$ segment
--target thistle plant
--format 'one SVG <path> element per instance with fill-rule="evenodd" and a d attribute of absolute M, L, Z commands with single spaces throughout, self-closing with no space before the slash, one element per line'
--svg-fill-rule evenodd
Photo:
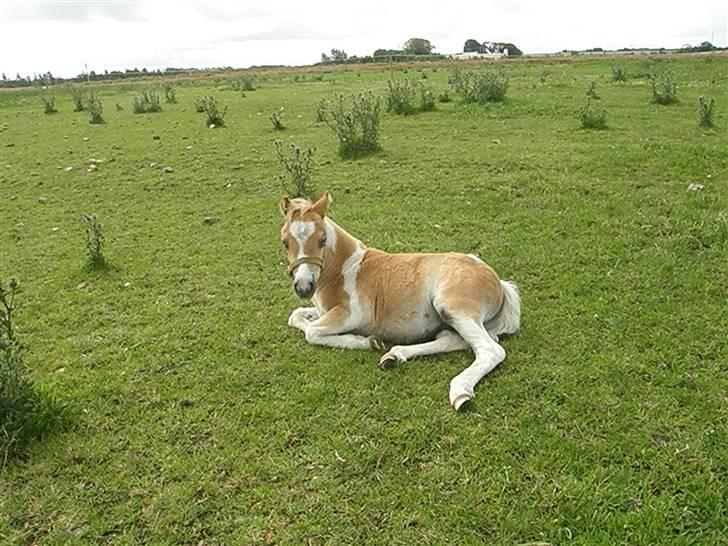
<path fill-rule="evenodd" d="M 176 91 L 173 86 L 168 84 L 164 86 L 165 98 L 165 102 L 168 104 L 176 104 L 177 102 L 176 95 Z"/>
<path fill-rule="evenodd" d="M 709 101 L 701 95 L 698 99 L 698 110 L 699 124 L 701 127 L 708 128 L 713 127 L 713 120 L 715 101 L 712 97 Z"/>
<path fill-rule="evenodd" d="M 87 268 L 94 270 L 104 269 L 108 266 L 103 253 L 104 238 L 102 230 L 102 226 L 95 214 L 86 214 L 81 217 L 85 228 L 85 241 L 87 253 Z"/>
<path fill-rule="evenodd" d="M 595 81 L 591 81 L 588 88 L 586 93 L 587 97 L 588 97 L 595 100 L 599 100 L 600 98 L 596 91 L 596 83 Z"/>
<path fill-rule="evenodd" d="M 677 86 L 670 72 L 657 75 L 652 75 L 651 79 L 652 89 L 652 102 L 663 105 L 669 105 L 678 102 L 677 91 Z"/>
<path fill-rule="evenodd" d="M 283 124 L 282 115 L 277 112 L 273 112 L 269 118 L 273 126 L 274 130 L 285 130 L 285 125 Z"/>
<path fill-rule="evenodd" d="M 612 66 L 611 71 L 612 69 L 612 80 L 615 82 L 627 82 L 627 76 L 626 72 L 622 67 L 616 66 Z"/>
<path fill-rule="evenodd" d="M 275 141 L 276 152 L 279 162 L 288 174 L 288 180 L 283 176 L 279 176 L 279 180 L 286 194 L 295 197 L 313 197 L 313 189 L 309 187 L 309 182 L 311 177 L 312 163 L 315 147 L 308 147 L 302 148 L 296 145 L 291 145 L 288 154 L 285 153 L 285 149 L 281 141 Z"/>
<path fill-rule="evenodd" d="M 88 98 L 85 107 L 89 114 L 90 118 L 89 122 L 92 124 L 103 124 L 105 121 L 102 115 L 103 109 L 102 103 L 95 94 L 91 93 Z"/>
<path fill-rule="evenodd" d="M 82 88 L 78 86 L 74 85 L 68 85 L 68 91 L 71 96 L 74 105 L 73 110 L 75 112 L 81 112 L 85 110 L 85 94 Z"/>
<path fill-rule="evenodd" d="M 332 100 L 326 101 L 324 109 L 325 115 L 324 121 L 339 139 L 339 155 L 343 158 L 350 158 L 359 156 L 381 149 L 378 143 L 380 104 L 380 99 L 367 91 L 347 97 L 342 94 L 336 94 Z"/>
<path fill-rule="evenodd" d="M 599 108 L 590 97 L 585 105 L 578 111 L 578 116 L 581 122 L 581 127 L 585 129 L 606 129 L 607 110 L 603 108 Z"/>
<path fill-rule="evenodd" d="M 205 112 L 207 115 L 206 123 L 208 127 L 213 128 L 223 127 L 225 124 L 224 119 L 228 109 L 227 104 L 222 111 L 219 109 L 217 101 L 213 96 L 208 96 L 198 99 L 195 103 L 196 112 Z"/>
<path fill-rule="evenodd" d="M 133 112 L 136 114 L 161 112 L 162 109 L 159 96 L 151 89 L 142 89 L 139 96 L 135 96 L 132 100 Z"/>
<path fill-rule="evenodd" d="M 44 114 L 50 114 L 57 113 L 58 111 L 55 106 L 55 99 L 54 95 L 41 96 L 41 100 L 44 108 Z"/>

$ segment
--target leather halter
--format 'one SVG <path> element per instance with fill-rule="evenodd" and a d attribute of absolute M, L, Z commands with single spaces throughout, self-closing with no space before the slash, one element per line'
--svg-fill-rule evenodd
<path fill-rule="evenodd" d="M 324 261 L 323 258 L 316 257 L 312 256 L 304 256 L 295 260 L 289 265 L 288 270 L 288 275 L 292 277 L 295 273 L 296 269 L 301 265 L 306 264 L 310 264 L 319 266 L 323 270 Z"/>

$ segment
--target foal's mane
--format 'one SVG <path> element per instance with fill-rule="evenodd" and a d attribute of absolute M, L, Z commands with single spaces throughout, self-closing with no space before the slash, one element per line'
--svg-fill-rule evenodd
<path fill-rule="evenodd" d="M 286 217 L 287 223 L 290 223 L 297 212 L 299 216 L 302 216 L 313 209 L 313 204 L 309 201 L 303 198 L 295 198 L 290 200 L 286 212 Z"/>

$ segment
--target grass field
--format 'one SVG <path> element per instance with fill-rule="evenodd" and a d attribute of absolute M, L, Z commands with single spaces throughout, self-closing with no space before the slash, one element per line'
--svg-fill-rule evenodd
<path fill-rule="evenodd" d="M 510 85 L 505 103 L 483 106 L 441 103 L 436 111 L 405 117 L 382 114 L 381 151 L 357 160 L 339 160 L 332 132 L 314 117 L 319 98 L 363 88 L 385 93 L 388 70 L 312 73 L 272 72 L 243 98 L 223 81 L 192 81 L 177 85 L 177 103 L 156 114 L 133 115 L 130 103 L 139 85 L 101 86 L 106 124 L 93 126 L 61 90 L 56 91 L 57 114 L 44 115 L 37 91 L 0 92 L 0 278 L 18 277 L 23 290 L 16 318 L 19 337 L 32 348 L 25 358 L 37 387 L 66 406 L 63 424 L 5 464 L 0 475 L 0 544 L 450 544 L 725 545 L 728 525 L 728 56 L 671 59 L 507 64 Z M 312 347 L 285 320 L 296 305 L 279 240 L 277 141 L 316 146 L 314 185 L 333 194 L 332 218 L 369 245 L 394 252 L 458 250 L 477 253 L 522 290 L 522 331 L 503 340 L 507 360 L 481 382 L 467 411 L 454 413 L 447 400 L 448 381 L 472 361 L 467 352 L 428 357 L 381 372 L 377 354 Z M 81 214 L 96 213 L 103 226 L 109 270 L 87 271 Z M 606 131 L 581 130 L 576 114 L 593 79 L 608 115 Z M 669 107 L 650 103 L 649 72 L 672 70 L 681 102 Z M 210 130 L 191 104 L 208 93 L 229 106 L 225 128 Z M 716 98 L 716 128 L 697 126 L 697 96 Z M 425 67 L 426 81 L 439 93 L 447 89 L 448 68 Z M 624 65 L 631 80 L 624 84 L 611 83 L 611 63 Z M 286 131 L 274 131 L 268 117 L 282 108 Z M 105 160 L 89 171 L 90 158 Z"/>

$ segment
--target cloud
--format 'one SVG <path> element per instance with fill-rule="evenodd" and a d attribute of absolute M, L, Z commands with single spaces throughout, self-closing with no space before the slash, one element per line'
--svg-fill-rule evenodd
<path fill-rule="evenodd" d="M 30 2 L 12 0 L 4 4 L 1 18 L 6 21 L 54 21 L 70 23 L 81 23 L 100 18 L 121 22 L 139 22 L 146 19 L 143 12 L 143 3 L 139 0 L 119 0 L 91 2 L 87 1 L 63 1 L 53 0 Z"/>

